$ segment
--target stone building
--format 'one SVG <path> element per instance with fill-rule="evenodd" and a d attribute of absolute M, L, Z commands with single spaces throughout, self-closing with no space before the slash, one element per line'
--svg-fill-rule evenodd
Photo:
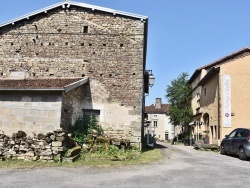
<path fill-rule="evenodd" d="M 234 129 L 239 127 L 246 128 L 250 128 L 250 121 L 249 114 L 250 108 L 249 99 L 250 89 L 249 84 L 250 76 L 249 72 L 250 66 L 250 48 L 245 48 L 202 67 L 197 69 L 190 78 L 189 82 L 192 88 L 192 101 L 191 103 L 193 111 L 193 122 L 189 124 L 194 128 L 192 129 L 193 135 L 197 140 L 202 139 L 207 143 L 220 144 L 221 140 Z"/>
<path fill-rule="evenodd" d="M 147 88 L 144 84 L 145 73 L 148 17 L 77 2 L 65 1 L 34 12 L 0 25 L 0 129 L 10 134 L 21 129 L 28 132 L 47 132 L 61 127 L 66 129 L 78 119 L 84 115 L 94 115 L 98 117 L 99 124 L 103 127 L 105 133 L 112 137 L 129 139 L 140 146 L 144 115 L 144 94 Z"/>
<path fill-rule="evenodd" d="M 171 123 L 170 122 L 170 118 L 168 112 L 168 111 L 170 104 L 163 104 L 161 98 L 156 98 L 155 104 L 150 105 L 145 107 L 145 112 L 147 113 L 148 117 L 147 119 L 149 123 L 149 125 L 146 129 L 145 133 L 147 133 L 147 129 L 148 130 L 150 134 L 155 134 L 155 138 L 159 140 L 171 140 L 176 136 L 181 133 L 181 126 L 179 126 L 173 127 L 175 126 Z"/>

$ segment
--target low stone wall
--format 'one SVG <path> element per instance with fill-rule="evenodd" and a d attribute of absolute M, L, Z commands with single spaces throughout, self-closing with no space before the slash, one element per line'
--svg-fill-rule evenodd
<path fill-rule="evenodd" d="M 55 130 L 57 131 L 50 132 L 46 134 L 42 134 L 34 135 L 34 137 L 27 136 L 26 132 L 19 131 L 11 136 L 5 135 L 3 131 L 0 131 L 0 157 L 2 160 L 10 158 L 14 159 L 29 160 L 33 161 L 37 160 L 42 161 L 62 161 L 62 158 L 66 151 L 76 146 L 75 142 L 72 140 L 64 130 Z"/>
<path fill-rule="evenodd" d="M 220 149 L 220 148 L 221 147 L 216 144 L 204 144 L 203 141 L 195 141 L 195 144 L 193 145 L 195 149 L 200 150 L 212 150 L 216 151 Z"/>

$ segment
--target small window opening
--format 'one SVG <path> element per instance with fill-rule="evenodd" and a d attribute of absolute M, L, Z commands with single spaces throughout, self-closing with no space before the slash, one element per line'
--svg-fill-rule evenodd
<path fill-rule="evenodd" d="M 88 26 L 84 26 L 83 29 L 83 33 L 88 33 Z"/>
<path fill-rule="evenodd" d="M 99 120 L 100 112 L 100 110 L 92 109 L 84 109 L 82 110 L 83 116 L 83 118 L 88 118 L 86 119 L 90 118 L 92 119 L 91 123 L 93 122 L 94 124 L 94 122 L 98 124 Z"/>
<path fill-rule="evenodd" d="M 156 126 L 157 128 L 157 121 L 155 121 L 153 123 L 155 128 Z"/>

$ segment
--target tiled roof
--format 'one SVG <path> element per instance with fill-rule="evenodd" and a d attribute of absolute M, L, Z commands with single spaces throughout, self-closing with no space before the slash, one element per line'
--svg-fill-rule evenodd
<path fill-rule="evenodd" d="M 4 79 L 0 80 L 0 90 L 33 90 L 37 89 L 44 90 L 42 89 L 60 90 L 64 90 L 65 86 L 67 86 L 73 83 L 81 80 L 83 78 L 74 78 L 70 79 L 32 79 L 14 80 L 6 80 Z"/>
<path fill-rule="evenodd" d="M 155 108 L 155 105 L 147 106 L 145 106 L 145 112 L 148 114 L 167 114 L 168 112 L 168 110 L 170 106 L 170 104 L 163 104 L 162 103 L 161 108 Z"/>
<path fill-rule="evenodd" d="M 221 63 L 229 59 L 234 58 L 234 57 L 246 52 L 250 52 L 250 48 L 244 48 L 240 50 L 226 56 L 207 65 L 203 66 L 197 69 L 200 70 L 201 70 L 205 68 L 206 69 L 212 67 Z"/>
<path fill-rule="evenodd" d="M 204 69 L 208 69 L 212 67 L 220 64 L 230 59 L 234 58 L 239 55 L 244 54 L 242 53 L 249 52 L 250 54 L 250 48 L 244 48 L 240 50 L 233 53 L 222 58 L 211 63 L 201 67 L 195 70 L 195 71 L 189 80 L 188 83 L 190 83 L 199 75 L 203 68 Z"/>

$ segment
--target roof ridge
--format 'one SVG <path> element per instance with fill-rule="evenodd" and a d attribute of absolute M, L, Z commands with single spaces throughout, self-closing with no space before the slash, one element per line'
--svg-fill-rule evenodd
<path fill-rule="evenodd" d="M 244 47 L 246 48 L 242 48 L 242 49 L 232 53 L 217 60 L 212 62 L 197 69 L 198 70 L 202 70 L 202 69 L 210 67 L 215 65 L 218 64 L 222 63 L 223 61 L 227 61 L 226 60 L 231 58 L 235 56 L 245 52 L 248 51 L 250 52 L 250 48 L 248 47 Z"/>
<path fill-rule="evenodd" d="M 61 6 L 63 7 L 61 8 L 68 8 L 72 5 L 74 6 L 78 6 L 84 8 L 88 8 L 94 10 L 96 10 L 95 9 L 100 11 L 107 12 L 111 13 L 115 15 L 117 14 L 135 18 L 144 20 L 149 18 L 146 16 L 121 11 L 104 7 L 98 6 L 93 5 L 79 2 L 69 1 L 63 1 L 46 7 L 32 12 L 19 17 L 13 19 L 6 22 L 2 24 L 0 24 L 0 28 L 10 24 L 14 24 L 16 22 L 20 21 L 24 19 L 29 19 L 29 17 L 42 13 L 42 12 L 47 13 L 47 11 L 58 7 Z"/>

